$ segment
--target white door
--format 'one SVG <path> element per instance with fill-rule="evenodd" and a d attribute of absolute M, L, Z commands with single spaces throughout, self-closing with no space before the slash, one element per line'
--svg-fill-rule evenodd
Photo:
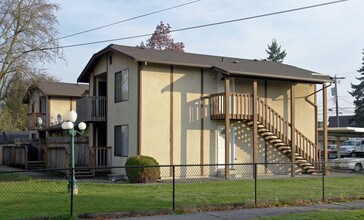
<path fill-rule="evenodd" d="M 218 126 L 218 137 L 217 156 L 217 163 L 220 164 L 225 164 L 225 126 Z M 234 163 L 235 159 L 235 128 L 234 126 L 230 126 L 230 157 L 229 155 L 230 161 L 226 162 L 227 163 L 233 164 Z M 235 168 L 233 167 L 235 166 L 231 165 L 231 168 Z M 224 166 L 219 166 L 219 168 L 222 168 Z"/>

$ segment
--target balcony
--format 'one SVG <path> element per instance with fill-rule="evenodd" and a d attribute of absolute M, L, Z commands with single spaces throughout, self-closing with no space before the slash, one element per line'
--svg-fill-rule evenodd
<path fill-rule="evenodd" d="M 46 123 L 46 114 L 44 113 L 36 113 L 32 112 L 34 113 L 29 113 L 27 116 L 27 126 L 28 130 L 36 130 L 45 128 L 47 124 Z"/>
<path fill-rule="evenodd" d="M 231 93 L 230 96 L 230 119 L 243 120 L 253 119 L 252 118 L 252 95 L 250 94 L 238 93 Z M 225 93 L 218 93 L 216 94 L 211 94 L 209 98 L 210 104 L 210 118 L 213 120 L 221 120 L 225 119 Z"/>
<path fill-rule="evenodd" d="M 78 119 L 79 121 L 90 122 L 105 122 L 107 119 L 107 97 L 87 96 L 88 97 L 84 97 L 77 100 L 77 106 Z"/>

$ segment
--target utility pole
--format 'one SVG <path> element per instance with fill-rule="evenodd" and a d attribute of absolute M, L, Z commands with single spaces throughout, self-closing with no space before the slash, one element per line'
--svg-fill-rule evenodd
<path fill-rule="evenodd" d="M 336 111 L 336 115 L 337 127 L 340 127 L 339 117 L 338 104 L 338 96 L 337 81 L 339 79 L 345 79 L 345 77 L 337 77 L 336 74 L 334 78 L 335 88 L 335 97 Z"/>

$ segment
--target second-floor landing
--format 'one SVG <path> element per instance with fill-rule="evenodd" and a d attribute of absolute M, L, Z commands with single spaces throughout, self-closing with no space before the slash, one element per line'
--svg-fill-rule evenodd
<path fill-rule="evenodd" d="M 80 98 L 76 101 L 77 110 L 78 114 L 78 119 L 79 121 L 90 122 L 105 122 L 107 119 L 107 97 L 105 96 L 88 96 Z"/>

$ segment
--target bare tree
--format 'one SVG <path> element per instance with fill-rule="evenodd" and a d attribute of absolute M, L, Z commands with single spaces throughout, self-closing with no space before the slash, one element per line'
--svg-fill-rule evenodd
<path fill-rule="evenodd" d="M 57 39 L 58 33 L 57 28 L 58 22 L 54 14 L 59 8 L 57 4 L 50 3 L 46 0 L 5 0 L 0 2 L 0 103 L 6 99 L 11 84 L 16 80 L 18 76 L 33 75 L 42 72 L 42 66 L 47 63 L 53 62 L 58 58 L 64 58 L 59 46 L 61 45 Z"/>
<path fill-rule="evenodd" d="M 152 38 L 147 39 L 146 44 L 143 42 L 140 43 L 140 47 L 144 47 L 153 49 L 175 51 L 184 52 L 184 44 L 181 42 L 174 42 L 173 38 L 171 36 L 170 31 L 171 33 L 171 28 L 169 24 L 166 25 L 161 21 L 159 25 L 156 26 L 156 29 L 151 37 Z"/>
<path fill-rule="evenodd" d="M 0 131 L 8 131 L 25 130 L 26 126 L 27 118 L 28 106 L 23 104 L 23 99 L 27 91 L 30 86 L 36 85 L 40 82 L 47 82 L 51 81 L 54 82 L 59 81 L 56 77 L 46 74 L 31 75 L 33 76 L 24 77 L 21 75 L 15 75 L 9 88 L 7 93 L 6 102 L 4 102 L 0 108 Z"/>

